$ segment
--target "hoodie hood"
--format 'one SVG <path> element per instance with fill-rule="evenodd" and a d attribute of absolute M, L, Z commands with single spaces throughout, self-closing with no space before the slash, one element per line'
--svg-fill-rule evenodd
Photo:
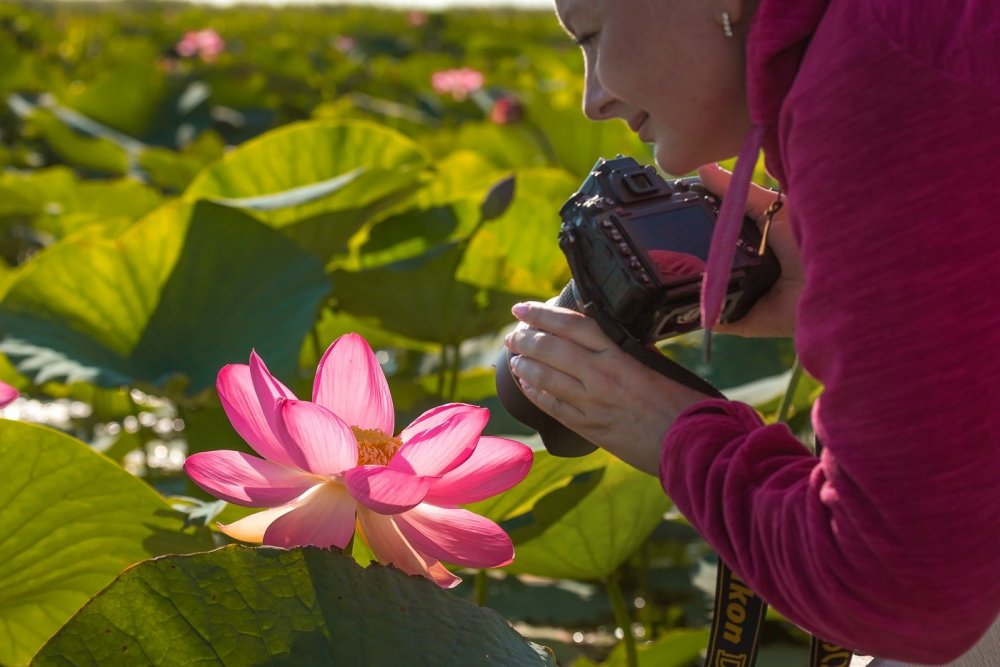
<path fill-rule="evenodd" d="M 713 235 L 701 293 L 701 316 L 706 332 L 719 320 L 746 203 L 747 195 L 759 152 L 764 149 L 767 169 L 780 183 L 785 184 L 786 180 L 779 149 L 778 121 L 783 102 L 794 81 L 812 36 L 815 32 L 831 0 L 761 0 L 752 18 L 747 41 L 747 95 L 752 126 L 738 157 L 729 188 L 723 202 Z"/>

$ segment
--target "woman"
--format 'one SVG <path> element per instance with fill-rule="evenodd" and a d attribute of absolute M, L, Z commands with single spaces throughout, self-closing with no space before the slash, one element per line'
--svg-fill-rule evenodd
<path fill-rule="evenodd" d="M 586 65 L 584 113 L 593 120 L 623 119 L 643 140 L 655 144 L 656 161 L 671 174 L 696 169 L 709 188 L 727 195 L 718 228 L 738 223 L 744 208 L 758 219 L 776 195 L 748 184 L 750 168 L 762 146 L 769 172 L 780 182 L 787 202 L 771 228 L 770 242 L 783 266 L 782 280 L 740 323 L 714 330 L 748 336 L 794 335 L 799 359 L 825 387 L 811 417 L 825 449 L 818 460 L 782 425 L 765 425 L 748 405 L 707 398 L 650 371 L 614 346 L 588 317 L 536 302 L 514 306 L 522 326 L 508 337 L 512 372 L 535 405 L 635 467 L 660 476 L 664 489 L 725 561 L 767 601 L 797 624 L 823 638 L 882 658 L 935 664 L 957 659 L 983 636 L 1000 611 L 1000 577 L 995 575 L 1000 544 L 1000 423 L 994 403 L 1000 396 L 1000 305 L 991 293 L 1000 288 L 1000 5 L 993 0 L 555 0 L 562 25 L 582 47 Z M 703 321 L 717 322 L 719 278 L 733 249 L 713 247 L 703 288 Z M 734 177 L 710 164 L 740 153 Z M 995 655 L 964 664 L 1000 665 Z"/>

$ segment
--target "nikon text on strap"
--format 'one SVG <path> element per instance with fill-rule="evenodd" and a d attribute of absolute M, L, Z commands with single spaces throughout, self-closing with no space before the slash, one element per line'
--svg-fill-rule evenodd
<path fill-rule="evenodd" d="M 707 653 L 705 667 L 752 667 L 755 663 L 768 605 L 748 587 L 730 568 L 720 561 L 718 565 L 714 613 Z M 852 651 L 812 636 L 810 650 L 810 667 L 848 667 L 852 659 Z"/>
<path fill-rule="evenodd" d="M 767 607 L 766 603 L 760 598 L 720 560 L 718 565 L 715 604 L 712 627 L 707 652 L 706 667 L 751 667 L 755 662 Z"/>
<path fill-rule="evenodd" d="M 767 604 L 760 598 L 720 560 L 718 566 L 715 605 L 705 667 L 752 667 L 755 663 L 767 608 Z M 810 648 L 810 667 L 849 667 L 852 659 L 852 651 L 812 636 Z M 817 456 L 822 445 L 817 441 Z"/>

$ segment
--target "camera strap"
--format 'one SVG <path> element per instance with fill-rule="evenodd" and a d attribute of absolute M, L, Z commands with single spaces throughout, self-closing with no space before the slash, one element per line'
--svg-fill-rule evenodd
<path fill-rule="evenodd" d="M 768 605 L 748 587 L 726 564 L 718 560 L 715 601 L 705 667 L 752 667 L 755 663 Z M 673 380 L 716 398 L 726 398 L 718 389 L 697 375 L 652 348 L 640 344 L 627 335 L 624 340 L 617 341 L 623 350 L 635 357 L 642 363 Z"/>
<path fill-rule="evenodd" d="M 768 605 L 758 596 L 720 560 L 718 564 L 714 611 L 705 667 L 752 667 L 755 663 Z M 849 667 L 854 652 L 811 635 L 809 667 Z"/>
<path fill-rule="evenodd" d="M 705 667 L 751 667 L 755 664 L 768 605 L 757 595 L 720 559 L 718 563 L 715 603 Z M 663 354 L 653 346 L 643 344 L 631 336 L 618 322 L 604 314 L 602 310 L 585 303 L 583 309 L 617 345 L 643 364 L 668 378 L 715 398 L 727 398 L 715 386 Z M 810 650 L 810 667 L 849 667 L 852 652 L 813 637 Z M 572 295 L 580 295 L 574 278 L 565 289 L 560 299 L 582 301 Z M 566 253 L 574 275 L 587 275 L 577 270 L 575 262 L 579 259 L 574 253 Z M 776 211 L 781 206 L 780 198 L 772 208 Z M 821 447 L 817 441 L 817 456 Z"/>
<path fill-rule="evenodd" d="M 753 667 L 756 661 L 768 605 L 720 559 L 718 566 L 714 609 L 705 667 Z M 649 346 L 644 346 L 629 336 L 619 337 L 618 344 L 627 352 L 644 364 L 671 379 L 713 397 L 726 398 L 719 390 L 703 379 Z M 852 651 L 812 636 L 810 648 L 810 667 L 848 667 L 852 659 Z M 609 322 L 601 325 L 607 334 L 614 331 Z M 817 455 L 822 446 L 817 441 Z"/>

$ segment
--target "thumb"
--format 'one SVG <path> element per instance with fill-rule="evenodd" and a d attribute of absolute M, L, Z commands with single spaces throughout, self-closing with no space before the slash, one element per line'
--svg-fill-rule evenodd
<path fill-rule="evenodd" d="M 733 174 L 715 163 L 700 166 L 696 172 L 707 190 L 720 197 L 725 197 L 732 175 Z M 751 183 L 747 198 L 746 213 L 755 220 L 760 220 L 774 200 L 776 192 Z"/>

